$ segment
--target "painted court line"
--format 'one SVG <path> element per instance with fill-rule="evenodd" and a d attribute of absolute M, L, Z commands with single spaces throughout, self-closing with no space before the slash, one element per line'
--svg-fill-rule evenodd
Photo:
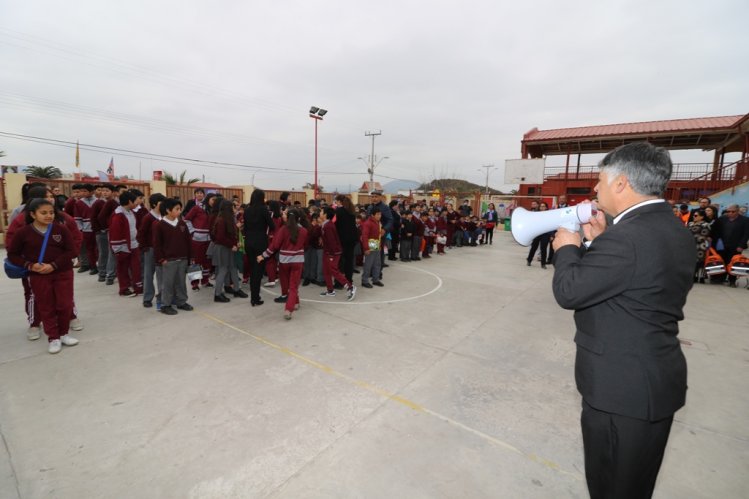
<path fill-rule="evenodd" d="M 425 413 L 470 433 L 497 446 L 522 456 L 531 461 L 557 472 L 581 481 L 583 477 L 578 473 L 564 470 L 556 463 L 532 453 L 526 453 L 511 444 L 468 426 L 440 413 L 436 412 L 410 400 L 375 386 L 363 380 L 359 380 L 282 346 L 272 342 L 264 338 L 232 325 L 212 315 L 202 312 L 197 313 L 202 316 L 225 327 L 249 337 L 265 345 L 307 364 L 317 369 L 377 395 L 407 407 L 418 412 Z"/>
<path fill-rule="evenodd" d="M 362 305 L 383 304 L 404 302 L 414 300 L 428 296 L 438 291 L 443 286 L 443 281 L 438 275 L 420 268 L 413 268 L 409 269 L 401 269 L 401 271 L 410 272 L 418 271 L 429 275 L 435 278 L 437 282 L 436 286 L 428 292 L 414 296 L 396 299 L 392 299 L 377 301 L 361 301 L 357 299 L 353 301 L 342 301 L 324 300 L 300 298 L 300 302 L 342 305 Z M 260 288 L 265 292 L 273 296 L 278 296 L 281 294 L 270 291 L 268 288 Z M 360 294 L 357 296 L 361 296 L 361 288 L 359 287 Z"/>

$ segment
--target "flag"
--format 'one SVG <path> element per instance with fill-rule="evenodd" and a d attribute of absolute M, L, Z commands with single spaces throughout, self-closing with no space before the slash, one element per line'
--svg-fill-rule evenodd
<path fill-rule="evenodd" d="M 111 178 L 110 179 L 114 177 L 114 169 L 113 156 L 110 161 L 109 165 L 106 171 L 107 175 Z"/>
<path fill-rule="evenodd" d="M 97 169 L 97 173 L 100 181 L 105 182 L 109 181 L 109 175 L 105 172 L 98 170 Z"/>
<path fill-rule="evenodd" d="M 76 146 L 76 151 L 75 164 L 76 168 L 79 168 L 80 164 L 79 159 L 79 145 L 77 141 Z"/>

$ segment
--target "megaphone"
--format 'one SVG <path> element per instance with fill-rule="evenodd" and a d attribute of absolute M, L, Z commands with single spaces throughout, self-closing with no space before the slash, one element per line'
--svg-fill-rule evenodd
<path fill-rule="evenodd" d="M 554 231 L 561 227 L 574 231 L 578 231 L 581 224 L 588 223 L 590 219 L 596 215 L 596 206 L 592 203 L 584 203 L 574 206 L 551 210 L 532 212 L 522 208 L 517 208 L 513 211 L 511 219 L 511 232 L 516 242 L 523 246 L 530 245 L 534 238 L 544 233 Z"/>

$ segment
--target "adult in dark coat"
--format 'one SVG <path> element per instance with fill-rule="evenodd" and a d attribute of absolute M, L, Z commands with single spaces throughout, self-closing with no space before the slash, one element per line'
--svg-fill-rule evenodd
<path fill-rule="evenodd" d="M 372 202 L 368 212 L 371 216 L 375 207 L 378 208 L 381 214 L 381 227 L 385 234 L 389 233 L 393 230 L 394 220 L 393 214 L 389 206 L 384 202 L 383 193 L 382 191 L 376 190 L 371 193 L 371 200 Z M 384 252 L 384 244 L 381 244 L 380 253 L 381 270 L 389 265 L 385 263 Z M 382 279 L 382 275 L 380 274 L 379 278 Z"/>
<path fill-rule="evenodd" d="M 203 201 L 205 197 L 205 190 L 199 186 L 198 188 L 194 189 L 194 198 L 187 201 L 183 209 L 182 214 L 183 217 L 187 215 L 196 204 L 203 206 Z"/>
<path fill-rule="evenodd" d="M 678 321 L 683 320 L 683 307 L 692 284 L 696 251 L 692 235 L 673 215 L 671 207 L 661 198 L 672 171 L 672 165 L 668 152 L 643 141 L 620 146 L 601 160 L 599 181 L 596 187 L 599 209 L 616 216 L 607 228 L 603 211 L 582 227 L 590 246 L 582 245 L 579 233 L 560 229 L 555 236 L 553 292 L 557 301 L 563 308 L 575 310 L 577 352 L 575 370 L 577 386 L 583 400 L 581 421 L 587 484 L 592 498 L 646 498 L 652 495 L 675 412 L 686 402 L 687 365 L 678 340 Z"/>
<path fill-rule="evenodd" d="M 355 247 L 359 242 L 359 238 L 356 223 L 356 214 L 354 205 L 349 197 L 341 194 L 335 198 L 338 205 L 335 211 L 335 223 L 337 232 L 342 246 L 341 269 L 349 282 L 353 282 L 354 265 L 355 261 L 354 253 Z"/>
<path fill-rule="evenodd" d="M 245 209 L 244 218 L 243 234 L 245 239 L 245 250 L 251 264 L 250 286 L 251 306 L 264 304 L 260 297 L 260 285 L 263 274 L 263 266 L 257 260 L 257 256 L 262 254 L 268 247 L 268 233 L 276 229 L 268 208 L 265 203 L 265 192 L 260 189 L 256 189 L 252 192 L 249 206 Z"/>

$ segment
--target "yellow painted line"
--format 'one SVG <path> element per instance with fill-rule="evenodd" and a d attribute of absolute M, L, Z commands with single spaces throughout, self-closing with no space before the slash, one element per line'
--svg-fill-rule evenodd
<path fill-rule="evenodd" d="M 210 314 L 202 312 L 196 312 L 206 318 L 253 339 L 265 345 L 305 363 L 321 371 L 337 377 L 377 395 L 405 406 L 413 410 L 430 415 L 481 438 L 497 446 L 505 449 L 524 457 L 533 462 L 560 473 L 581 481 L 584 477 L 578 473 L 564 470 L 556 463 L 532 453 L 527 453 L 508 443 L 483 432 L 470 427 L 445 415 L 438 413 L 410 400 L 375 386 L 365 381 L 353 378 L 330 367 L 268 340 L 232 325 Z"/>

